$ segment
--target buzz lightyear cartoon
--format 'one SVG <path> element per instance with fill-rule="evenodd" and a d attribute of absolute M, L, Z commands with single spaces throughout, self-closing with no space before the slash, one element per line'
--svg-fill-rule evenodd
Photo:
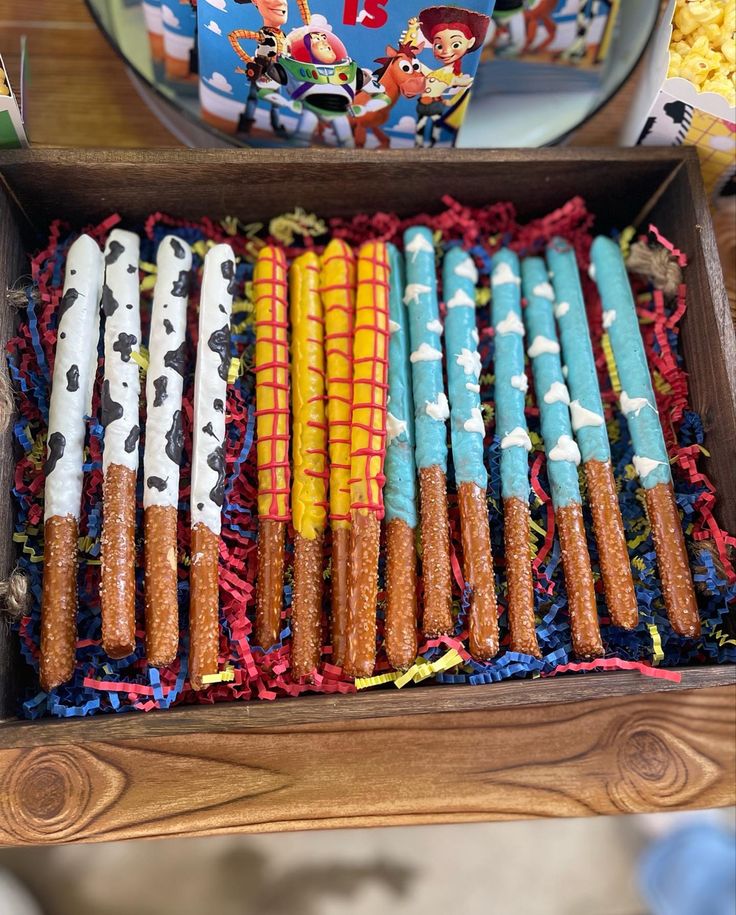
<path fill-rule="evenodd" d="M 293 110 L 300 111 L 299 123 L 291 138 L 307 145 L 317 131 L 332 129 L 337 147 L 354 146 L 349 116 L 354 98 L 370 77 L 349 55 L 343 43 L 332 31 L 331 26 L 321 17 L 314 17 L 309 24 L 288 34 L 284 51 L 274 68 L 274 78 L 285 88 Z"/>
<path fill-rule="evenodd" d="M 286 49 L 286 35 L 283 30 L 288 18 L 287 0 L 236 0 L 238 4 L 253 3 L 264 22 L 260 30 L 236 29 L 228 34 L 229 41 L 234 51 L 245 64 L 245 68 L 237 68 L 236 72 L 244 75 L 251 81 L 245 109 L 240 120 L 239 131 L 248 133 L 255 122 L 255 113 L 259 98 L 270 104 L 270 124 L 275 133 L 283 136 L 285 132 L 280 120 L 279 108 L 287 104 L 280 94 L 281 82 L 276 78 L 275 64 Z M 296 0 L 303 23 L 308 24 L 311 17 L 308 0 Z M 255 41 L 256 47 L 252 55 L 245 50 L 241 41 Z"/>

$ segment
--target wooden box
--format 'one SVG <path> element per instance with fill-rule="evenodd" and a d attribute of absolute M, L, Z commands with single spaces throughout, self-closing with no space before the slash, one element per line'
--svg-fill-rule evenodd
<path fill-rule="evenodd" d="M 21 722 L 15 719 L 16 645 L 4 627 L 0 642 L 0 844 L 80 841 L 252 831 L 580 815 L 717 806 L 735 803 L 736 713 L 734 666 L 683 668 L 680 684 L 620 672 L 468 687 L 434 685 L 345 696 L 315 696 L 275 702 L 234 703 L 77 720 Z M 710 456 L 705 470 L 719 489 L 718 520 L 736 532 L 736 343 L 695 152 L 672 149 L 485 152 L 220 151 L 90 152 L 45 150 L 0 153 L 0 290 L 29 272 L 23 253 L 36 248 L 51 218 L 61 216 L 80 226 L 116 211 L 135 222 L 157 209 L 183 217 L 236 215 L 248 223 L 300 205 L 324 216 L 389 208 L 403 214 L 438 210 L 445 192 L 467 204 L 513 199 L 523 220 L 544 214 L 579 193 L 597 215 L 598 231 L 633 224 L 646 230 L 650 221 L 689 254 L 689 308 L 681 330 L 694 407 L 703 417 Z M 6 495 L 0 514 L 0 577 L 12 569 L 11 518 Z M 0 491 L 9 492 L 13 462 L 9 432 L 0 444 Z M 11 330 L 12 312 L 0 304 L 0 334 L 3 346 Z"/>

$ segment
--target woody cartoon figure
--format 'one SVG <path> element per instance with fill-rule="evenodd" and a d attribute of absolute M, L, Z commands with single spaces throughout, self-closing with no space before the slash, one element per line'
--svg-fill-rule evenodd
<path fill-rule="evenodd" d="M 462 61 L 466 54 L 478 51 L 483 45 L 490 21 L 488 16 L 464 8 L 451 6 L 434 6 L 422 10 L 416 20 L 410 22 L 407 35 L 414 37 L 419 29 L 431 47 L 435 58 L 443 65 L 435 71 L 426 71 L 429 92 L 420 97 L 417 108 L 416 146 L 434 145 L 440 138 L 442 127 L 455 134 L 463 118 L 469 99 L 469 89 L 473 82 L 472 77 L 462 73 Z"/>
<path fill-rule="evenodd" d="M 260 30 L 237 29 L 227 35 L 234 52 L 246 63 L 245 68 L 237 68 L 236 72 L 246 75 L 251 82 L 245 110 L 240 120 L 239 130 L 248 133 L 255 121 L 255 112 L 259 98 L 270 103 L 270 122 L 275 133 L 283 135 L 285 131 L 280 121 L 279 108 L 284 102 L 280 95 L 280 83 L 274 67 L 279 57 L 286 50 L 286 36 L 282 28 L 288 20 L 288 0 L 235 0 L 240 4 L 252 2 L 263 19 L 263 26 Z M 303 23 L 308 26 L 311 16 L 308 0 L 296 0 Z M 249 54 L 240 43 L 245 40 L 256 42 L 254 54 Z"/>

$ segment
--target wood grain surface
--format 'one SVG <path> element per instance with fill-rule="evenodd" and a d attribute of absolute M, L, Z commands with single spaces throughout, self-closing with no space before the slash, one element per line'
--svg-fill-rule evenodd
<path fill-rule="evenodd" d="M 28 276 L 27 262 L 21 241 L 20 227 L 9 200 L 0 187 L 0 350 L 4 355 L 7 342 L 14 330 L 15 311 L 10 301 L 10 292 L 19 285 L 19 278 Z M 7 580 L 16 560 L 16 552 L 11 533 L 13 529 L 13 509 L 9 495 L 13 482 L 14 470 L 12 429 L 15 412 L 5 398 L 0 398 L 0 491 L 0 579 Z M 19 654 L 18 640 L 12 631 L 10 618 L 0 606 L 0 719 L 13 715 L 16 709 L 15 692 L 8 689 L 8 684 L 17 682 Z M 3 357 L 0 361 L 0 381 L 5 390 L 11 389 L 7 361 Z"/>
<path fill-rule="evenodd" d="M 727 687 L 546 706 L 543 713 L 533 707 L 282 727 L 109 742 L 96 742 L 0 751 L 0 843 L 10 845 L 324 828 L 624 813 L 723 806 L 734 802 L 736 722 L 736 687 Z"/>

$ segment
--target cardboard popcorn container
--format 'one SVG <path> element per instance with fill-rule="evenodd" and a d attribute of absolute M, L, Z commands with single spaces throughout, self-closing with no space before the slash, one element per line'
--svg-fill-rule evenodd
<path fill-rule="evenodd" d="M 621 138 L 624 145 L 663 146 L 694 146 L 698 153 L 706 192 L 712 201 L 723 194 L 733 193 L 733 180 L 736 173 L 736 110 L 723 95 L 712 92 L 700 92 L 695 84 L 679 76 L 668 77 L 675 0 L 670 1 L 650 48 L 648 63 Z"/>

